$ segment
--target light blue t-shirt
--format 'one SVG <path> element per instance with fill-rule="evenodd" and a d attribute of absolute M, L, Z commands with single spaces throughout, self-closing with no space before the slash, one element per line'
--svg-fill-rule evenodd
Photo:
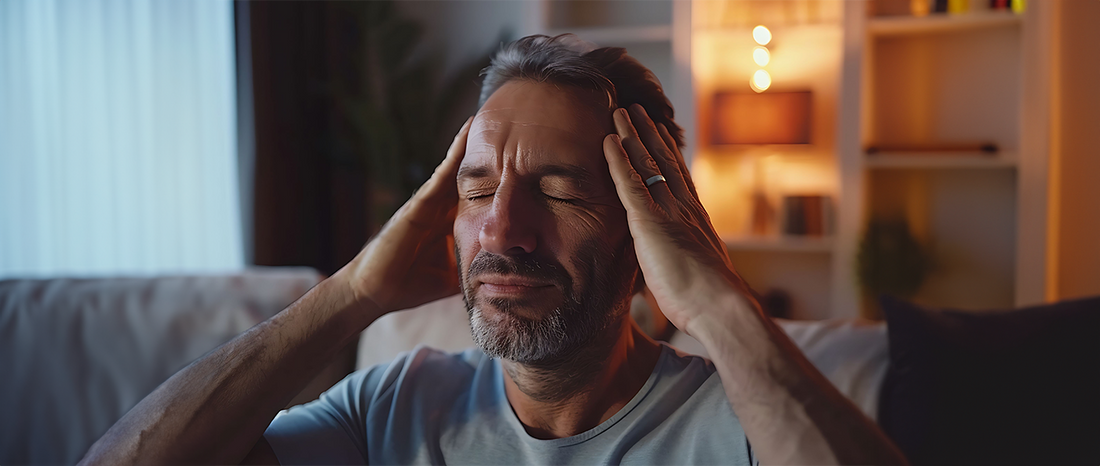
<path fill-rule="evenodd" d="M 614 416 L 586 432 L 567 438 L 540 440 L 528 435 L 506 399 L 501 364 L 475 348 L 454 355 L 421 346 L 399 356 L 394 361 L 351 374 L 313 402 L 284 411 L 274 419 L 264 434 L 282 464 L 688 464 L 756 465 L 746 437 L 728 401 L 713 363 L 701 357 L 685 355 L 664 344 L 655 369 L 638 393 Z"/>

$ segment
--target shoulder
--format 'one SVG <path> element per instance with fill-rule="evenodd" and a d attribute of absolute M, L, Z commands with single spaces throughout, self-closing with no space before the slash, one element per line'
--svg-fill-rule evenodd
<path fill-rule="evenodd" d="M 455 394 L 468 388 L 479 369 L 492 361 L 478 349 L 474 348 L 455 353 L 446 352 L 422 345 L 401 354 L 391 361 L 354 372 L 325 392 L 314 402 L 290 409 L 291 413 L 303 408 L 323 409 L 341 417 L 362 419 L 372 413 L 386 412 L 394 408 L 394 399 L 436 398 Z"/>
<path fill-rule="evenodd" d="M 381 454 L 379 439 L 388 438 L 389 429 L 399 427 L 393 421 L 406 426 L 405 431 L 394 434 L 407 435 L 423 424 L 422 415 L 439 409 L 469 391 L 479 370 L 491 367 L 491 361 L 480 350 L 472 349 L 457 353 L 449 353 L 419 345 L 411 351 L 398 355 L 394 360 L 352 373 L 312 402 L 292 408 L 279 414 L 268 427 L 265 437 L 283 464 L 304 464 L 361 462 L 371 454 Z"/>
<path fill-rule="evenodd" d="M 662 350 L 661 357 L 658 362 L 658 370 L 663 377 L 684 377 L 700 381 L 708 379 L 718 371 L 712 361 L 706 357 L 686 352 L 668 344 L 661 342 Z"/>
<path fill-rule="evenodd" d="M 735 420 L 736 416 L 731 409 L 715 365 L 712 361 L 704 357 L 683 352 L 671 346 L 663 345 L 663 352 L 656 368 L 657 379 L 652 393 L 665 404 L 678 407 L 677 412 L 695 417 L 703 417 L 719 419 L 728 418 Z"/>

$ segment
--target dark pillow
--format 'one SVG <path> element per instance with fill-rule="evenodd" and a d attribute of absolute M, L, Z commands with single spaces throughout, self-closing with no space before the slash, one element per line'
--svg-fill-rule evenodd
<path fill-rule="evenodd" d="M 1009 311 L 968 312 L 927 310 L 889 297 L 881 300 L 888 327 L 890 362 L 880 395 L 879 423 L 914 464 L 1100 464 L 1100 297 Z"/>

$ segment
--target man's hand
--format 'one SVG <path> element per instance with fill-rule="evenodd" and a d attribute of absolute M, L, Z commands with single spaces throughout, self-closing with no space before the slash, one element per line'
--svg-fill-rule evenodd
<path fill-rule="evenodd" d="M 694 336 L 691 325 L 698 313 L 715 307 L 715 298 L 740 299 L 747 306 L 757 308 L 748 287 L 733 269 L 722 241 L 715 232 L 708 215 L 701 204 L 681 153 L 664 125 L 655 125 L 640 105 L 635 104 L 629 109 L 618 109 L 614 115 L 617 134 L 606 136 L 604 143 L 604 151 L 620 198 L 625 208 L 639 263 L 649 288 L 661 309 L 672 324 Z M 666 181 L 657 181 L 647 187 L 645 181 L 662 174 Z"/>
<path fill-rule="evenodd" d="M 453 253 L 451 236 L 458 198 L 456 182 L 457 172 L 464 154 L 472 117 L 466 121 L 455 137 L 444 159 L 426 183 L 400 208 L 357 256 L 334 276 L 347 281 L 357 301 L 377 310 L 379 315 L 424 304 L 459 292 L 458 277 Z"/>
<path fill-rule="evenodd" d="M 640 267 L 659 306 L 672 323 L 700 341 L 712 358 L 726 394 L 757 456 L 764 462 L 785 464 L 905 464 L 905 459 L 884 434 L 811 365 L 785 334 L 761 311 L 746 283 L 737 275 L 698 198 L 683 159 L 666 128 L 654 124 L 641 107 L 635 104 L 628 112 L 620 108 L 614 116 L 617 134 L 605 137 L 604 151 L 618 194 L 624 206 Z M 666 181 L 647 181 L 660 174 Z"/>

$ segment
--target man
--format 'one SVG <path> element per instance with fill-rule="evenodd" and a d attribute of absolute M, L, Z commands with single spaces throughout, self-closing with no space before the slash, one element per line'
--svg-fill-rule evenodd
<path fill-rule="evenodd" d="M 569 37 L 531 36 L 504 47 L 486 71 L 481 109 L 460 131 L 446 157 L 429 180 L 352 262 L 280 313 L 177 373 L 120 420 L 87 454 L 86 463 L 510 463 L 776 463 L 901 463 L 905 461 L 879 430 L 821 376 L 760 310 L 734 269 L 699 202 L 679 149 L 682 144 L 671 108 L 651 73 L 619 49 L 588 49 Z M 389 364 L 351 375 L 313 403 L 275 414 L 335 352 L 381 315 L 439 299 L 462 291 L 478 348 L 454 356 L 421 347 Z M 638 270 L 670 321 L 704 344 L 714 361 L 681 354 L 648 338 L 633 323 L 627 311 Z M 454 264 L 447 248 L 449 234 L 454 234 Z"/>

